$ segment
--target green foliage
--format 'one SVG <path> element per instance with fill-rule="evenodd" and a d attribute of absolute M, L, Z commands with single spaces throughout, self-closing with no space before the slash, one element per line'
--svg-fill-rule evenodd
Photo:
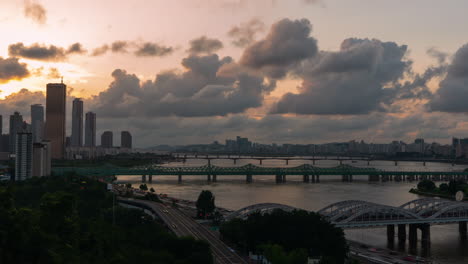
<path fill-rule="evenodd" d="M 125 187 L 129 189 L 132 188 L 132 184 L 131 183 L 127 183 L 126 182 Z"/>
<path fill-rule="evenodd" d="M 207 215 L 213 213 L 213 212 L 215 208 L 215 198 L 210 190 L 203 190 L 200 194 L 197 200 L 196 204 L 197 210 L 197 216 L 206 218 Z"/>
<path fill-rule="evenodd" d="M 73 263 L 175 263 L 179 264 L 198 263 L 212 263 L 208 244 L 188 238 L 180 239 L 169 233 L 160 225 L 140 210 L 128 209 L 117 206 L 114 213 L 112 209 L 113 203 L 112 195 L 106 191 L 106 184 L 85 178 L 69 175 L 65 177 L 35 178 L 26 181 L 11 183 L 0 183 L 0 263 Z M 111 224 L 115 215 L 115 224 Z"/>
<path fill-rule="evenodd" d="M 267 260 L 273 264 L 306 264 L 308 260 L 308 254 L 306 249 L 297 249 L 293 250 L 289 253 L 284 251 L 283 247 L 276 245 L 263 245 L 259 247 L 262 252 L 263 256 L 265 256 Z"/>
<path fill-rule="evenodd" d="M 220 231 L 223 238 L 228 240 L 235 244 L 243 251 L 247 253 L 248 251 L 259 253 L 263 250 L 258 246 L 268 244 L 281 246 L 288 254 L 297 249 L 306 249 L 308 256 L 328 259 L 327 263 L 343 263 L 346 258 L 348 249 L 344 235 L 343 230 L 334 226 L 324 219 L 318 214 L 312 212 L 300 211 L 286 212 L 279 209 L 267 214 L 255 213 L 249 216 L 246 220 L 236 219 L 226 222 L 221 226 Z"/>
<path fill-rule="evenodd" d="M 147 185 L 146 184 L 142 184 L 139 186 L 140 190 L 147 191 L 148 189 Z"/>
<path fill-rule="evenodd" d="M 152 193 L 156 192 L 155 191 L 155 190 L 152 186 L 150 189 L 151 194 Z"/>
<path fill-rule="evenodd" d="M 448 184 L 444 183 L 443 183 L 439 185 L 439 191 L 442 193 L 447 193 L 449 192 L 449 188 Z"/>
<path fill-rule="evenodd" d="M 459 191 L 465 191 L 466 188 L 468 188 L 468 186 L 466 182 L 462 180 L 451 180 L 448 185 L 449 188 L 448 189 L 449 193 L 453 195 L 457 193 Z"/>
<path fill-rule="evenodd" d="M 422 191 L 434 191 L 436 188 L 436 186 L 434 182 L 430 180 L 423 180 L 418 183 L 417 188 Z"/>

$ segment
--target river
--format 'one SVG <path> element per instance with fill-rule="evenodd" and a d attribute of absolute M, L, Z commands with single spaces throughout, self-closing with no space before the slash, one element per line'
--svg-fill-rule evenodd
<path fill-rule="evenodd" d="M 398 206 L 415 199 L 422 198 L 417 195 L 409 193 L 409 189 L 416 186 L 417 182 L 372 182 L 368 182 L 366 177 L 355 177 L 353 182 L 342 182 L 340 176 L 322 176 L 319 183 L 302 183 L 302 176 L 287 176 L 287 182 L 283 184 L 276 184 L 273 176 L 253 176 L 253 183 L 245 184 L 245 176 L 218 176 L 216 183 L 207 183 L 206 177 L 196 176 L 183 176 L 183 182 L 179 184 L 175 176 L 153 176 L 153 183 L 147 187 L 153 187 L 157 193 L 166 193 L 170 196 L 182 199 L 196 200 L 201 190 L 211 190 L 216 198 L 216 205 L 235 210 L 252 204 L 268 202 L 285 204 L 304 209 L 316 211 L 330 204 L 345 200 L 361 200 L 394 206 Z M 387 245 L 386 228 L 345 230 L 346 238 L 381 248 L 391 248 L 430 258 L 436 263 L 452 263 L 457 264 L 468 263 L 468 243 L 460 239 L 458 231 L 458 225 L 433 225 L 431 229 L 431 243 L 429 248 L 422 248 L 420 242 L 415 250 L 410 250 L 407 242 L 404 248 L 395 240 L 395 245 Z M 444 163 L 426 163 L 426 167 L 420 162 L 399 162 L 397 166 L 391 161 L 371 161 L 370 166 L 367 165 L 367 161 L 347 161 L 342 163 L 360 167 L 370 167 L 387 170 L 400 170 L 409 171 L 416 170 L 441 171 L 462 170 L 468 167 L 464 165 L 455 165 Z M 234 165 L 232 160 L 212 160 L 211 163 L 218 166 L 242 166 L 250 163 L 258 165 L 258 160 L 241 159 Z M 180 162 L 169 163 L 164 166 L 199 166 L 206 165 L 206 160 L 191 159 L 184 163 Z M 269 167 L 286 167 L 285 161 L 277 160 L 264 160 L 262 166 Z M 339 161 L 325 160 L 316 162 L 315 166 L 324 167 L 331 167 L 339 165 Z M 135 183 L 139 183 L 141 179 L 133 176 L 118 176 L 119 181 Z M 288 166 L 296 166 L 304 164 L 311 164 L 311 161 L 291 160 Z M 418 230 L 418 240 L 421 237 Z"/>

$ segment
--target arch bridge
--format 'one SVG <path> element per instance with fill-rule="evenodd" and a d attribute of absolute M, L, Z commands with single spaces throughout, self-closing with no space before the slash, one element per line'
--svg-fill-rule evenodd
<path fill-rule="evenodd" d="M 387 227 L 387 234 L 389 241 L 395 238 L 395 226 L 398 226 L 398 239 L 401 241 L 406 239 L 406 225 L 409 225 L 409 241 L 417 241 L 417 229 L 421 230 L 423 241 L 429 241 L 430 237 L 430 225 L 441 224 L 449 224 L 458 223 L 460 234 L 465 237 L 467 236 L 468 208 L 468 203 L 464 202 L 458 202 L 434 198 L 425 198 L 411 201 L 397 207 L 385 205 L 359 200 L 350 200 L 338 202 L 325 207 L 316 212 L 336 226 L 346 229 L 353 228 L 362 228 Z M 225 219 L 230 220 L 234 218 L 240 218 L 245 219 L 250 215 L 254 213 L 264 213 L 273 211 L 279 209 L 287 211 L 299 210 L 300 209 L 286 205 L 270 203 L 263 203 L 245 207 L 226 216 Z"/>

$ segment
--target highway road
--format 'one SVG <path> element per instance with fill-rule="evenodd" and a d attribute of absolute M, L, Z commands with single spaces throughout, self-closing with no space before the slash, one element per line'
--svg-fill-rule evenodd
<path fill-rule="evenodd" d="M 179 237 L 186 236 L 191 236 L 197 239 L 205 241 L 209 243 L 213 256 L 215 264 L 246 264 L 247 262 L 220 240 L 217 235 L 206 227 L 198 223 L 177 209 L 170 206 L 166 206 L 160 203 L 138 200 L 132 200 L 135 202 L 141 203 L 151 207 L 153 211 L 157 213 L 161 220 L 166 223 L 171 230 Z"/>

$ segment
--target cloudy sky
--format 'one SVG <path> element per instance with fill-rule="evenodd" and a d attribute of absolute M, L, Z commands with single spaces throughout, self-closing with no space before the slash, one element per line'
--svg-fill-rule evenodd
<path fill-rule="evenodd" d="M 410 141 L 423 136 L 426 140 L 448 143 L 452 136 L 468 137 L 468 34 L 466 30 L 468 2 L 464 0 L 391 0 L 132 0 L 92 0 L 70 1 L 48 0 L 0 0 L 0 112 L 4 117 L 4 130 L 8 128 L 7 116 L 17 109 L 29 120 L 29 105 L 43 102 L 46 83 L 60 81 L 61 75 L 68 86 L 69 102 L 76 97 L 84 98 L 86 111 L 95 111 L 98 117 L 98 137 L 103 130 L 130 130 L 134 137 L 134 144 L 139 147 L 167 144 L 206 143 L 240 135 L 261 143 L 318 143 L 335 141 L 362 140 L 369 142 Z"/>

